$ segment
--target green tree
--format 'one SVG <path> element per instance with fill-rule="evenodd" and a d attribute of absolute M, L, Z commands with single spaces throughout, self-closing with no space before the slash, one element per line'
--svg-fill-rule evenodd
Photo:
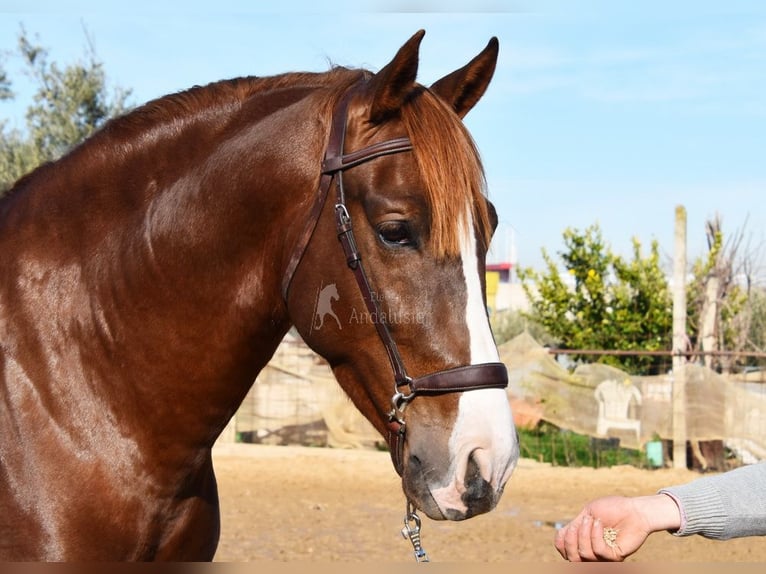
<path fill-rule="evenodd" d="M 56 159 L 96 130 L 110 118 L 125 112 L 130 91 L 119 88 L 108 90 L 103 64 L 96 57 L 92 44 L 88 41 L 88 48 L 83 59 L 63 67 L 49 60 L 49 51 L 32 41 L 23 26 L 19 34 L 16 55 L 21 58 L 27 74 L 34 82 L 36 89 L 33 100 L 26 113 L 26 130 L 7 130 L 5 122 L 0 123 L 0 194 L 8 190 L 18 178 L 42 163 Z M 0 99 L 13 98 L 12 83 L 4 71 L 0 69 Z"/>
<path fill-rule="evenodd" d="M 563 235 L 566 249 L 559 254 L 568 278 L 562 276 L 554 259 L 544 250 L 545 272 L 538 272 L 530 268 L 520 269 L 519 276 L 531 304 L 529 319 L 544 326 L 563 348 L 586 349 L 644 351 L 666 350 L 670 348 L 672 337 L 672 314 L 671 299 L 666 278 L 661 269 L 658 244 L 653 241 L 648 257 L 643 257 L 639 240 L 633 240 L 633 256 L 629 261 L 613 254 L 606 244 L 598 225 L 594 225 L 581 232 L 568 228 Z M 651 356 L 616 356 L 606 355 L 599 357 L 600 361 L 637 373 L 649 373 L 662 368 L 663 358 Z M 591 361 L 595 357 L 579 357 Z"/>

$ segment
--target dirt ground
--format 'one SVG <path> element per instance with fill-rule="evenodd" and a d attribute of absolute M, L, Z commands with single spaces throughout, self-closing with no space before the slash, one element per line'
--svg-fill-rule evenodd
<path fill-rule="evenodd" d="M 216 562 L 275 561 L 414 562 L 411 544 L 401 537 L 405 502 L 399 482 L 386 452 L 231 444 L 215 446 L 214 457 L 221 501 L 222 531 Z M 493 512 L 460 523 L 435 521 L 423 517 L 422 543 L 432 562 L 556 562 L 561 560 L 552 544 L 556 523 L 563 523 L 575 515 L 586 501 L 604 494 L 637 495 L 651 493 L 663 486 L 685 482 L 699 476 L 692 472 L 664 469 L 651 471 L 622 466 L 605 469 L 563 468 L 524 459 L 520 463 L 499 505 Z M 716 542 L 696 536 L 681 538 L 657 532 L 631 560 L 638 562 L 659 562 L 766 561 L 766 539 L 755 538 Z"/>

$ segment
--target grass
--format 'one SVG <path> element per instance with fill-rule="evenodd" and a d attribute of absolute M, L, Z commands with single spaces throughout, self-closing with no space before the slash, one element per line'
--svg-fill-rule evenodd
<path fill-rule="evenodd" d="M 519 433 L 521 453 L 523 457 L 553 464 L 555 466 L 588 467 L 598 468 L 625 464 L 643 468 L 649 466 L 646 457 L 642 451 L 620 447 L 618 439 L 600 439 L 574 433 L 543 421 L 533 430 L 520 429 Z"/>

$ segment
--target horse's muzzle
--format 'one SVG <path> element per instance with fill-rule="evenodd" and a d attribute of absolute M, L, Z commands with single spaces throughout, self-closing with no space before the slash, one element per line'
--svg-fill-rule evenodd
<path fill-rule="evenodd" d="M 513 446 L 507 457 L 501 457 L 498 463 L 483 449 L 478 448 L 468 453 L 464 460 L 457 460 L 453 466 L 455 470 L 447 473 L 447 478 L 436 482 L 434 467 L 413 453 L 408 457 L 403 476 L 403 484 L 405 493 L 415 506 L 421 510 L 431 519 L 458 521 L 491 511 L 495 508 L 501 497 L 506 483 L 515 467 L 518 456 L 517 442 Z"/>

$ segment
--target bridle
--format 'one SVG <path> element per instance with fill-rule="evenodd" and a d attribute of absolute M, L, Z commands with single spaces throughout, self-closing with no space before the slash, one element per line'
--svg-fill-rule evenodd
<path fill-rule="evenodd" d="M 385 155 L 400 153 L 412 150 L 412 144 L 406 136 L 373 144 L 348 154 L 343 153 L 349 102 L 357 91 L 352 88 L 346 92 L 335 106 L 328 143 L 321 169 L 319 190 L 308 221 L 288 263 L 282 286 L 282 294 L 286 302 L 291 281 L 314 232 L 333 181 L 337 175 L 335 214 L 338 239 L 342 246 L 348 266 L 353 272 L 363 299 L 388 356 L 394 375 L 394 391 L 391 401 L 392 408 L 388 415 L 388 442 L 393 463 L 398 474 L 402 475 L 404 466 L 403 455 L 405 436 L 404 407 L 418 395 L 431 395 L 494 388 L 504 389 L 508 385 L 507 369 L 503 363 L 497 362 L 462 366 L 437 372 L 413 379 L 407 373 L 402 359 L 379 307 L 379 298 L 375 296 L 362 263 L 362 258 L 355 241 L 350 214 L 346 206 L 342 175 L 345 170 Z"/>

